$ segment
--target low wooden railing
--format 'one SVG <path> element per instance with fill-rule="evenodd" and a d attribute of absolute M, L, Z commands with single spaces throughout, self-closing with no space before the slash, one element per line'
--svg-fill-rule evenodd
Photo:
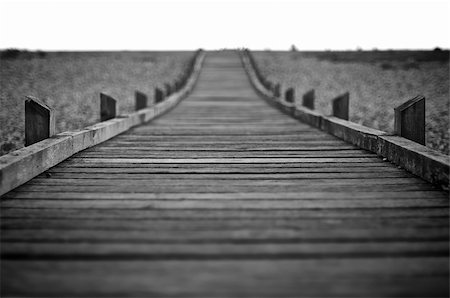
<path fill-rule="evenodd" d="M 75 131 L 71 131 L 55 134 L 55 117 L 53 109 L 38 99 L 28 96 L 25 102 L 25 147 L 0 157 L 0 196 L 22 184 L 80 151 L 99 144 L 135 126 L 151 120 L 166 112 L 172 108 L 193 89 L 199 74 L 204 57 L 204 51 L 198 50 L 190 61 L 186 70 L 178 79 L 171 83 L 166 83 L 165 92 L 159 87 L 155 88 L 155 103 L 149 107 L 147 95 L 139 91 L 135 92 L 135 112 L 127 115 L 118 115 L 117 102 L 112 96 L 100 93 L 100 123 Z"/>
<path fill-rule="evenodd" d="M 332 100 L 332 115 L 328 116 L 319 113 L 314 110 L 315 91 L 313 89 L 303 94 L 301 106 L 296 105 L 294 88 L 288 86 L 282 98 L 281 84 L 272 82 L 263 76 L 251 52 L 246 49 L 241 54 L 243 64 L 255 89 L 273 104 L 293 117 L 336 136 L 362 148 L 376 153 L 381 156 L 432 183 L 448 189 L 449 183 L 449 177 L 450 157 L 444 154 L 425 146 L 425 98 L 421 96 L 414 97 L 395 109 L 395 134 L 389 134 L 385 132 L 367 127 L 348 121 L 350 113 L 349 106 L 350 94 L 346 92 Z"/>

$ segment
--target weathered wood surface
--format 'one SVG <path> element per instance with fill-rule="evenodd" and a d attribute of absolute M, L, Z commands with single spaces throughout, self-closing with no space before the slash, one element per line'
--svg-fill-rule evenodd
<path fill-rule="evenodd" d="M 395 121 L 394 125 L 396 134 L 416 142 L 425 146 L 425 99 L 423 96 L 419 96 L 407 101 L 401 105 L 395 108 Z"/>
<path fill-rule="evenodd" d="M 100 93 L 100 120 L 102 121 L 106 121 L 115 118 L 117 114 L 117 101 L 113 98 L 112 97 L 102 93 Z"/>
<path fill-rule="evenodd" d="M 315 106 L 315 93 L 314 89 L 311 89 L 311 90 L 305 93 L 302 98 L 302 105 L 305 107 L 309 109 L 314 110 Z"/>
<path fill-rule="evenodd" d="M 346 120 L 349 120 L 349 93 L 347 92 L 333 99 L 332 104 L 332 115 L 338 118 Z"/>
<path fill-rule="evenodd" d="M 43 140 L 52 136 L 55 134 L 55 114 L 54 110 L 38 99 L 33 97 L 27 97 L 25 104 L 25 146 L 28 146 Z"/>
<path fill-rule="evenodd" d="M 79 153 L 1 198 L 1 296 L 89 297 L 110 296 L 181 296 L 185 297 L 250 296 L 254 297 L 343 296 L 402 296 L 415 297 L 449 296 L 449 208 L 448 192 L 442 191 L 371 153 L 358 148 L 317 129 L 299 122 L 270 107 L 254 93 L 235 52 L 209 53 L 194 92 L 169 114 L 146 125 L 137 127 L 108 141 Z"/>
<path fill-rule="evenodd" d="M 148 105 L 148 100 L 147 95 L 141 92 L 137 91 L 135 91 L 135 110 L 137 111 L 146 108 Z"/>
<path fill-rule="evenodd" d="M 254 61 L 249 51 L 244 51 L 242 57 L 243 65 L 249 77 L 251 83 L 255 89 L 270 105 L 275 107 L 292 117 L 312 126 L 320 129 L 360 148 L 368 150 L 379 155 L 431 183 L 448 190 L 449 184 L 450 160 L 449 156 L 403 137 L 391 136 L 384 132 L 370 128 L 345 120 L 332 116 L 326 116 L 304 107 L 296 106 L 290 103 L 284 102 L 273 96 L 268 88 L 264 86 L 264 77 L 260 78 L 254 68 Z M 412 123 L 411 119 L 415 118 L 424 126 L 422 119 L 424 114 L 424 105 L 422 110 L 419 105 L 408 112 L 409 118 L 405 123 L 409 123 L 408 130 L 414 132 L 416 128 L 411 128 Z M 396 114 L 398 114 L 399 110 L 404 108 L 408 110 L 408 106 L 415 103 L 418 99 L 423 105 L 424 99 L 420 96 L 396 109 Z M 400 124 L 399 118 L 401 117 L 397 117 L 396 127 Z M 306 94 L 312 94 L 312 90 Z"/>
<path fill-rule="evenodd" d="M 124 115 L 74 131 L 69 131 L 57 134 L 52 137 L 2 156 L 0 156 L 0 196 L 28 181 L 37 175 L 60 163 L 74 154 L 80 151 L 103 142 L 128 130 L 132 127 L 145 123 L 157 117 L 171 109 L 178 104 L 181 99 L 187 96 L 194 86 L 200 72 L 202 62 L 205 54 L 201 51 L 197 51 L 193 61 L 192 73 L 186 76 L 187 80 L 179 91 L 159 103 L 132 113 Z"/>

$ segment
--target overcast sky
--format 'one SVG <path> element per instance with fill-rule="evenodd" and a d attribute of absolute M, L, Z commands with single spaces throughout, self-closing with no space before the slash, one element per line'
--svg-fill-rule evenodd
<path fill-rule="evenodd" d="M 205 1 L 183 0 L 148 1 L 64 0 L 51 1 L 33 0 L 0 0 L 0 48 L 21 48 L 51 50 L 124 50 L 195 49 L 201 47 L 207 49 L 246 47 L 253 49 L 287 49 L 294 43 L 298 49 L 357 49 L 419 48 L 430 49 L 435 47 L 450 48 L 450 1 L 443 0 L 437 1 L 385 0 L 381 1 L 361 0 L 354 1 L 330 0 L 297 1 L 289 0 L 267 1 L 245 0 L 209 0 Z"/>

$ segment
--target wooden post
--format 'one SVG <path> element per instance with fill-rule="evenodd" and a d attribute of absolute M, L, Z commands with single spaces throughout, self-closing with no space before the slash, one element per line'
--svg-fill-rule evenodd
<path fill-rule="evenodd" d="M 181 90 L 182 87 L 181 82 L 182 82 L 181 78 L 177 78 L 175 82 L 175 90 L 177 91 Z"/>
<path fill-rule="evenodd" d="M 346 120 L 349 120 L 349 92 L 347 92 L 333 99 L 332 104 L 332 112 L 335 117 Z"/>
<path fill-rule="evenodd" d="M 268 90 L 270 90 L 270 82 L 266 79 L 265 78 L 263 83 L 262 81 L 262 83 L 265 89 L 266 88 Z"/>
<path fill-rule="evenodd" d="M 273 85 L 271 81 L 267 80 L 266 81 L 266 89 L 273 92 Z"/>
<path fill-rule="evenodd" d="M 100 94 L 100 117 L 102 122 L 116 117 L 116 100 L 113 98 L 105 94 L 101 93 Z"/>
<path fill-rule="evenodd" d="M 44 103 L 36 98 L 32 97 L 26 97 L 25 104 L 25 146 L 28 146 L 45 139 L 50 137 L 55 134 L 55 115 L 54 110 L 49 107 Z"/>
<path fill-rule="evenodd" d="M 177 89 L 178 84 L 177 81 L 174 81 L 171 83 L 172 93 L 176 93 L 179 89 Z"/>
<path fill-rule="evenodd" d="M 305 93 L 302 98 L 302 104 L 303 106 L 312 110 L 314 110 L 315 106 L 315 102 L 314 104 L 315 98 L 315 93 L 314 89 L 311 89 L 311 90 Z"/>
<path fill-rule="evenodd" d="M 187 81 L 187 79 L 185 75 L 186 74 L 182 74 L 179 78 L 178 83 L 179 81 L 178 85 L 179 83 L 179 90 L 181 90 Z"/>
<path fill-rule="evenodd" d="M 146 94 L 143 93 L 138 91 L 135 91 L 135 110 L 137 111 L 143 109 L 147 107 L 147 104 L 148 100 Z"/>
<path fill-rule="evenodd" d="M 154 102 L 157 104 L 158 103 L 163 101 L 164 99 L 164 95 L 163 91 L 159 88 L 155 88 Z"/>
<path fill-rule="evenodd" d="M 294 103 L 295 102 L 294 89 L 292 88 L 288 88 L 285 93 L 285 100 L 290 103 Z"/>
<path fill-rule="evenodd" d="M 166 97 L 169 97 L 172 93 L 172 88 L 170 84 L 169 83 L 165 83 L 164 85 L 165 87 L 165 91 Z"/>
<path fill-rule="evenodd" d="M 417 96 L 394 109 L 395 113 L 395 133 L 398 135 L 424 145 L 425 145 L 425 96 Z"/>
<path fill-rule="evenodd" d="M 181 89 L 178 89 L 179 83 L 178 85 L 178 80 L 177 78 L 174 82 L 173 80 L 172 87 L 173 93 L 177 92 Z"/>
<path fill-rule="evenodd" d="M 277 84 L 275 84 L 274 88 L 274 92 L 273 92 L 275 97 L 278 97 L 276 98 L 280 97 L 281 93 L 281 86 L 278 82 Z"/>

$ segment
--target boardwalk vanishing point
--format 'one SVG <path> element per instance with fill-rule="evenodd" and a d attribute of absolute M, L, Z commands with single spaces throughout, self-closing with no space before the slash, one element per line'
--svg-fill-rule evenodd
<path fill-rule="evenodd" d="M 254 91 L 236 51 L 208 52 L 194 91 L 169 113 L 74 155 L 46 172 L 4 195 L 1 200 L 1 296 L 82 297 L 118 296 L 242 297 L 356 296 L 361 297 L 444 297 L 449 295 L 449 204 L 448 193 L 369 152 L 289 117 L 269 105 Z"/>

